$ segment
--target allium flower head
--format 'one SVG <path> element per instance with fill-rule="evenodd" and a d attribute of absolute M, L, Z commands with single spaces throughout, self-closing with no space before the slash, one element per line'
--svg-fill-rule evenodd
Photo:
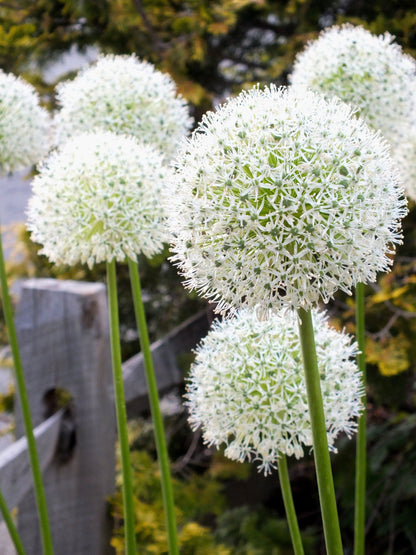
<path fill-rule="evenodd" d="M 385 142 L 360 119 L 353 116 L 351 108 L 337 99 L 326 100 L 313 92 L 272 88 L 256 88 L 243 93 L 203 119 L 198 129 L 184 146 L 177 161 L 176 188 L 171 204 L 170 224 L 173 237 L 173 259 L 186 278 L 186 286 L 219 303 L 218 310 L 258 305 L 259 310 L 278 309 L 284 305 L 307 308 L 316 305 L 321 298 L 326 302 L 338 288 L 348 292 L 358 282 L 375 281 L 378 270 L 386 270 L 391 263 L 390 255 L 400 238 L 400 219 L 406 213 L 405 200 L 397 184 L 396 173 Z"/>
<path fill-rule="evenodd" d="M 150 146 L 141 144 L 134 138 L 107 132 L 80 135 L 71 139 L 59 150 L 53 153 L 40 167 L 40 172 L 33 181 L 33 195 L 29 202 L 28 220 L 33 239 L 43 245 L 42 251 L 52 261 L 59 264 L 87 263 L 90 267 L 99 262 L 116 260 L 123 261 L 128 257 L 134 259 L 141 252 L 148 256 L 152 256 L 161 250 L 168 239 L 164 222 L 164 189 L 171 179 L 169 169 L 163 165 L 163 160 L 159 151 Z"/>
<path fill-rule="evenodd" d="M 59 85 L 57 98 L 61 108 L 56 117 L 57 142 L 63 142 L 70 136 L 98 129 L 136 136 L 141 142 L 153 145 L 161 150 L 166 158 L 172 157 L 176 152 L 179 142 L 188 131 L 192 123 L 186 103 L 176 92 L 175 85 L 169 76 L 156 70 L 152 64 L 139 60 L 135 55 L 105 55 L 98 58 L 97 62 L 81 71 L 75 79 Z"/>
<path fill-rule="evenodd" d="M 347 24 L 340 27 L 334 26 L 322 32 L 318 39 L 309 43 L 306 49 L 297 56 L 290 80 L 293 86 L 309 87 L 328 96 L 335 95 L 346 102 L 352 104 L 373 128 L 381 131 L 384 137 L 392 144 L 398 144 L 406 134 L 408 122 L 416 108 L 415 102 L 416 78 L 416 61 L 404 53 L 399 45 L 392 42 L 395 38 L 388 34 L 375 36 L 363 28 Z"/>
<path fill-rule="evenodd" d="M 48 147 L 49 119 L 47 111 L 39 105 L 39 99 L 36 91 L 29 83 L 11 74 L 7 74 L 0 70 L 0 173 L 4 174 L 13 171 L 19 170 L 36 163 L 46 154 Z"/>
<path fill-rule="evenodd" d="M 312 434 L 296 314 L 292 311 L 282 311 L 265 321 L 258 321 L 254 311 L 241 310 L 234 318 L 215 324 L 197 350 L 187 386 L 187 404 L 190 414 L 189 420 L 193 429 L 201 427 L 205 442 L 210 445 L 226 445 L 225 455 L 234 460 L 258 460 L 266 474 L 275 467 L 280 455 L 303 457 L 304 449 L 312 446 Z M 313 311 L 313 317 L 317 354 L 329 447 L 335 452 L 334 439 L 342 432 L 351 435 L 356 429 L 355 419 L 362 410 L 361 400 L 362 388 L 359 370 L 352 358 L 357 354 L 356 346 L 346 334 L 338 332 L 328 325 L 326 315 Z"/>

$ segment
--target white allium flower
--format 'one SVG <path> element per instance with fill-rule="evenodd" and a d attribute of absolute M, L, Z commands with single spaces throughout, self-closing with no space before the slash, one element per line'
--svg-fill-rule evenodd
<path fill-rule="evenodd" d="M 416 124 L 414 124 L 403 141 L 393 149 L 393 155 L 398 165 L 400 172 L 400 176 L 408 196 L 410 198 L 414 201 L 416 201 Z"/>
<path fill-rule="evenodd" d="M 36 163 L 45 155 L 48 149 L 49 117 L 47 111 L 39 105 L 39 100 L 36 90 L 26 81 L 11 74 L 7 74 L 0 70 L 0 174 L 16 171 Z"/>
<path fill-rule="evenodd" d="M 216 112 L 207 114 L 191 139 L 183 146 L 177 161 L 176 188 L 171 201 L 170 225 L 173 238 L 173 260 L 186 278 L 186 286 L 219 303 L 217 310 L 259 305 L 260 312 L 287 306 L 308 308 L 317 304 L 321 297 L 326 303 L 339 288 L 349 293 L 356 283 L 374 281 L 377 272 L 389 269 L 395 244 L 400 241 L 400 220 L 406 212 L 406 202 L 397 183 L 396 172 L 385 141 L 360 119 L 353 116 L 351 108 L 337 99 L 326 100 L 314 92 L 272 88 L 255 88 L 231 100 Z"/>
<path fill-rule="evenodd" d="M 97 62 L 81 71 L 74 80 L 61 83 L 58 87 L 57 100 L 61 107 L 55 118 L 57 142 L 62 143 L 70 136 L 99 129 L 135 136 L 141 141 L 159 148 L 167 159 L 174 155 L 181 140 L 188 132 L 192 123 L 186 103 L 181 96 L 176 94 L 175 84 L 168 75 L 156 70 L 152 64 L 140 60 L 134 55 L 103 55 L 98 58 Z"/>
<path fill-rule="evenodd" d="M 264 321 L 259 321 L 254 311 L 244 309 L 233 318 L 216 323 L 197 349 L 187 386 L 186 403 L 190 413 L 189 420 L 193 430 L 201 427 L 205 442 L 210 445 L 226 445 L 225 455 L 234 460 L 257 460 L 266 474 L 275 468 L 280 455 L 303 457 L 304 447 L 312 447 L 312 434 L 296 312 L 284 310 Z M 331 451 L 335 451 L 334 440 L 343 431 L 349 436 L 357 429 L 355 419 L 362 410 L 361 398 L 362 394 L 361 376 L 354 359 L 358 349 L 349 336 L 330 327 L 324 314 L 313 311 L 316 346 L 328 440 Z"/>
<path fill-rule="evenodd" d="M 134 260 L 141 251 L 148 257 L 158 253 L 168 239 L 165 223 L 164 201 L 166 184 L 171 180 L 171 171 L 164 164 L 160 151 L 148 145 L 141 144 L 133 137 L 117 135 L 108 131 L 81 135 L 70 139 L 60 150 L 53 153 L 40 167 L 40 173 L 33 180 L 33 195 L 29 202 L 28 220 L 33 239 L 43 245 L 42 253 L 46 254 L 51 261 L 60 264 L 88 263 L 90 267 L 99 262 L 116 260 L 123 261 L 128 257 Z"/>
<path fill-rule="evenodd" d="M 304 51 L 299 54 L 295 62 L 290 80 L 293 86 L 309 87 L 328 96 L 335 95 L 346 102 L 352 104 L 374 129 L 380 130 L 385 138 L 393 145 L 399 144 L 406 136 L 408 123 L 416 108 L 416 61 L 404 53 L 398 44 L 393 43 L 394 37 L 387 33 L 378 37 L 363 28 L 346 24 L 340 27 L 335 26 L 323 31 L 317 40 L 310 42 Z"/>

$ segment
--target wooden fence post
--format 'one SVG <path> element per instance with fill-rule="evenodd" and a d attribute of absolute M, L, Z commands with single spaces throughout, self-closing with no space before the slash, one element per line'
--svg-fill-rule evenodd
<path fill-rule="evenodd" d="M 68 392 L 72 399 L 63 419 L 57 454 L 44 473 L 44 483 L 51 525 L 55 555 L 106 555 L 113 552 L 109 546 L 111 527 L 106 501 L 115 489 L 115 452 L 116 430 L 113 396 L 107 305 L 104 285 L 51 279 L 33 279 L 24 283 L 16 315 L 16 324 L 34 426 L 38 425 L 52 412 L 59 400 L 57 393 Z M 18 506 L 18 529 L 28 555 L 38 555 L 42 552 L 33 492 Z M 17 438 L 24 434 L 18 405 L 16 411 L 16 430 Z"/>

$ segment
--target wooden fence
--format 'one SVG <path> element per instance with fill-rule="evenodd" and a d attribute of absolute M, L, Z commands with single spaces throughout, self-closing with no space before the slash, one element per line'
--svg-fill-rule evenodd
<path fill-rule="evenodd" d="M 109 546 L 111 520 L 108 513 L 107 498 L 115 491 L 115 450 L 116 434 L 106 293 L 104 285 L 51 279 L 27 280 L 23 286 L 16 313 L 16 326 L 43 477 L 51 524 L 54 548 L 57 555 L 105 555 L 112 552 Z M 0 488 L 10 508 L 18 506 L 18 529 L 28 555 L 37 555 L 42 553 L 27 447 L 17 400 L 16 420 L 16 442 L 0 452 Z M 165 392 L 182 381 L 182 373 L 178 365 L 178 359 L 182 353 L 188 353 L 208 331 L 211 321 L 211 314 L 208 310 L 198 314 L 152 345 L 152 351 L 159 390 Z M 138 354 L 124 363 L 123 370 L 128 412 L 130 416 L 143 412 L 148 406 L 142 356 Z M 58 409 L 63 396 L 72 400 L 64 408 Z"/>

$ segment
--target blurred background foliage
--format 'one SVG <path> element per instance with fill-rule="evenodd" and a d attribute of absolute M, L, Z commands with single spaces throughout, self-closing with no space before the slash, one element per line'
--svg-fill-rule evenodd
<path fill-rule="evenodd" d="M 257 82 L 273 82 L 285 84 L 295 54 L 325 26 L 348 21 L 363 25 L 376 34 L 389 30 L 409 54 L 416 54 L 416 14 L 414 0 L 371 1 L 359 0 L 185 0 L 8 0 L 0 2 L 0 68 L 35 78 L 35 68 L 41 68 L 76 46 L 81 52 L 92 45 L 105 52 L 124 53 L 136 53 L 172 75 L 180 91 L 194 105 L 197 117 L 219 99 Z M 36 80 L 39 86 L 43 83 L 39 71 Z"/>
<path fill-rule="evenodd" d="M 45 104 L 53 109 L 55 78 L 48 77 L 47 67 L 66 53 L 88 53 L 91 48 L 108 53 L 134 53 L 172 75 L 181 93 L 190 103 L 195 120 L 226 97 L 258 82 L 286 85 L 295 55 L 325 27 L 346 22 L 362 25 L 374 33 L 391 32 L 405 51 L 416 58 L 416 12 L 414 0 L 285 0 L 0 0 L 0 67 L 25 77 L 37 87 Z M 416 395 L 415 382 L 416 346 L 416 210 L 413 202 L 404 223 L 404 241 L 397 254 L 392 271 L 366 289 L 367 357 L 369 389 L 369 443 L 367 555 L 405 555 L 416 554 L 416 479 Z M 202 445 L 199 437 L 191 434 L 179 402 L 175 415 L 167 417 L 170 451 L 174 469 L 178 517 L 181 527 L 181 554 L 287 555 L 291 550 L 276 476 L 262 478 L 252 466 L 235 464 Z M 131 436 L 135 474 L 135 499 L 138 522 L 137 538 L 145 553 L 164 553 L 166 542 L 150 421 L 144 417 L 132 423 Z M 157 339 L 202 306 L 203 301 L 185 292 L 175 271 L 168 262 L 166 252 L 152 260 L 139 260 L 152 340 Z M 291 479 L 307 553 L 322 553 L 321 527 L 311 458 L 291 462 Z M 85 267 L 56 268 L 40 255 L 25 229 L 19 229 L 18 254 L 7 263 L 10 281 L 33 276 L 94 280 L 104 280 L 104 269 L 98 266 L 92 272 Z M 338 455 L 333 458 L 346 550 L 352 546 L 354 442 L 340 438 Z M 119 274 L 121 320 L 124 358 L 138 351 L 126 268 L 121 265 Z M 354 299 L 339 294 L 328 306 L 334 325 L 354 333 Z M 113 544 L 119 554 L 123 552 L 120 497 L 117 493 L 111 504 L 116 526 Z"/>

